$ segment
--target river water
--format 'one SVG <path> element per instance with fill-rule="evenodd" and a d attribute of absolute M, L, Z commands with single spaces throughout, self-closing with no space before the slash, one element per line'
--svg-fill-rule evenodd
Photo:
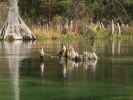
<path fill-rule="evenodd" d="M 69 60 L 67 62 L 64 60 L 60 60 L 56 55 L 60 49 L 62 43 L 60 41 L 30 42 L 15 41 L 13 42 L 0 42 L 0 100 L 133 100 L 133 44 L 132 40 L 125 41 L 119 40 L 96 40 L 93 48 L 95 48 L 98 59 L 96 62 L 77 63 Z M 85 42 L 78 42 L 69 44 L 75 48 L 80 54 L 85 50 L 91 50 L 90 44 Z M 44 48 L 44 50 L 46 55 L 43 61 L 40 58 L 39 54 L 40 48 Z"/>

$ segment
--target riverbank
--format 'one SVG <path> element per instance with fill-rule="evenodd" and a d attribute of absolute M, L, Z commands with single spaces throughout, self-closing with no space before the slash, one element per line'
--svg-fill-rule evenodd
<path fill-rule="evenodd" d="M 81 34 L 71 33 L 73 32 L 67 33 L 61 33 L 60 31 L 53 28 L 48 28 L 44 26 L 32 26 L 31 29 L 32 31 L 35 35 L 37 39 L 37 40 L 41 41 L 50 40 L 54 40 L 61 39 L 59 40 L 69 41 L 78 40 L 83 37 L 82 36 Z"/>
<path fill-rule="evenodd" d="M 37 38 L 37 40 L 41 41 L 50 40 L 55 40 L 59 39 L 63 41 L 71 42 L 72 41 L 76 41 L 81 39 L 85 39 L 87 40 L 91 38 L 98 39 L 111 39 L 115 40 L 113 39 L 129 40 L 133 40 L 133 31 L 132 33 L 129 29 L 129 32 L 124 31 L 126 32 L 124 33 L 122 32 L 121 34 L 115 33 L 112 34 L 111 32 L 104 29 L 99 30 L 93 29 L 92 30 L 87 32 L 88 33 L 80 33 L 82 34 L 76 33 L 66 33 L 64 34 L 60 32 L 53 28 L 48 28 L 41 26 L 42 27 L 38 26 L 32 26 L 31 29 Z"/>

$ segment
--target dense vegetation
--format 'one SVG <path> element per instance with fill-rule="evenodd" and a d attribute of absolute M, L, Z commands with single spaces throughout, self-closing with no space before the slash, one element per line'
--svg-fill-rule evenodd
<path fill-rule="evenodd" d="M 121 23 L 131 23 L 131 22 L 133 18 L 133 13 L 130 12 L 133 12 L 133 1 L 131 0 L 20 0 L 19 5 L 20 5 L 21 13 L 24 17 L 28 17 L 29 18 L 35 22 L 42 21 L 51 21 L 56 17 L 58 16 L 69 19 L 69 20 L 74 19 L 87 19 L 94 22 L 99 21 L 108 22 L 112 20 L 112 19 Z"/>
<path fill-rule="evenodd" d="M 19 3 L 20 13 L 23 18 L 35 34 L 40 38 L 44 36 L 48 35 L 54 39 L 61 36 L 63 34 L 68 34 L 75 33 L 86 37 L 88 34 L 92 36 L 103 37 L 109 36 L 113 34 L 114 35 L 133 35 L 133 30 L 132 26 L 133 20 L 133 0 L 19 0 Z M 4 1 L 8 1 L 6 0 L 1 0 Z"/>

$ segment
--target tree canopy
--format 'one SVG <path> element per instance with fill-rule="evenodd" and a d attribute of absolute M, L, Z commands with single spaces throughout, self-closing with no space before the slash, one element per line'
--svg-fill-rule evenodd
<path fill-rule="evenodd" d="M 27 17 L 34 20 L 44 19 L 47 21 L 51 21 L 55 16 L 59 16 L 64 17 L 70 19 L 80 19 L 84 17 L 91 19 L 89 20 L 98 21 L 109 21 L 113 19 L 113 20 L 118 21 L 122 23 L 127 23 L 131 22 L 133 18 L 133 14 L 130 12 L 133 12 L 133 1 L 131 0 L 20 0 L 19 2 L 21 14 L 25 17 Z"/>

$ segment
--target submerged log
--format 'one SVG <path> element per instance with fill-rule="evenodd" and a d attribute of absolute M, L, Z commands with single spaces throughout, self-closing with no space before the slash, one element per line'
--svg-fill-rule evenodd
<path fill-rule="evenodd" d="M 77 62 L 84 62 L 88 61 L 93 60 L 93 61 L 98 59 L 98 58 L 95 52 L 86 52 L 88 51 L 84 52 L 81 56 L 77 51 L 73 50 L 75 49 L 71 47 L 69 48 L 64 47 L 63 46 L 63 50 L 62 48 L 60 52 L 63 52 L 58 54 L 60 54 L 59 57 L 65 57 L 67 59 Z M 67 49 L 64 50 L 64 48 L 65 48 Z M 63 55 L 66 54 L 65 56 Z M 66 57 L 66 55 L 67 55 L 67 56 Z"/>
<path fill-rule="evenodd" d="M 44 59 L 45 54 L 44 53 L 44 49 L 42 47 L 40 50 L 40 61 L 43 61 Z"/>

